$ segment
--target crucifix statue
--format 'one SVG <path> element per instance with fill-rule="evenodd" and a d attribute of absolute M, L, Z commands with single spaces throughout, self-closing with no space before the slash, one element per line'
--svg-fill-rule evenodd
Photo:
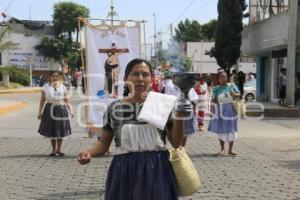
<path fill-rule="evenodd" d="M 105 53 L 108 55 L 108 59 L 106 60 L 105 67 L 106 86 L 105 87 L 106 89 L 109 93 L 113 93 L 113 97 L 117 97 L 118 95 L 118 81 L 120 70 L 119 62 L 118 60 L 118 56 L 124 53 L 128 53 L 129 51 L 130 50 L 126 48 L 124 49 L 120 49 L 116 48 L 116 44 L 114 43 L 112 43 L 111 48 L 107 49 L 99 49 L 98 52 L 101 53 Z M 112 92 L 112 88 L 114 88 L 114 91 Z"/>

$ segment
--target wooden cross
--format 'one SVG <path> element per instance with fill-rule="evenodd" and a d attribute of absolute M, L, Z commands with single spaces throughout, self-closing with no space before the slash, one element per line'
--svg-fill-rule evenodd
<path fill-rule="evenodd" d="M 125 48 L 127 49 L 120 49 L 116 48 L 116 47 L 115 43 L 112 43 L 112 48 L 106 49 L 100 49 L 98 50 L 100 54 L 101 53 L 108 53 L 106 54 L 111 53 L 128 53 L 129 51 L 129 49 Z"/>

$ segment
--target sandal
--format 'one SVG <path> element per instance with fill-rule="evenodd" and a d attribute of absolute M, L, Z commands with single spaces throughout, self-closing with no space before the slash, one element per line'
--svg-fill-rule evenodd
<path fill-rule="evenodd" d="M 199 126 L 199 131 L 205 131 L 205 128 L 203 126 Z"/>
<path fill-rule="evenodd" d="M 237 156 L 237 153 L 232 152 L 228 152 L 228 155 L 233 156 Z"/>
<path fill-rule="evenodd" d="M 55 154 L 57 153 L 53 152 L 48 155 L 51 157 L 53 157 L 57 155 Z"/>
<path fill-rule="evenodd" d="M 61 152 L 55 152 L 60 156 L 65 156 L 65 154 Z"/>

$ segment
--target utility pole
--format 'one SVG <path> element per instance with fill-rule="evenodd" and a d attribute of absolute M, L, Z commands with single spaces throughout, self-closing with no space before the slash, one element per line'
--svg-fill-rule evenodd
<path fill-rule="evenodd" d="M 289 2 L 289 8 L 288 13 L 289 17 L 288 36 L 287 58 L 287 72 L 286 79 L 287 77 L 286 92 L 286 102 L 288 106 L 294 106 L 295 88 L 295 74 L 296 58 L 296 54 L 297 46 L 296 48 L 297 40 L 297 28 L 298 8 L 298 1 L 292 0 L 290 1 Z"/>
<path fill-rule="evenodd" d="M 170 29 L 171 41 L 173 38 L 173 23 L 171 23 L 170 25 Z"/>
<path fill-rule="evenodd" d="M 156 50 L 157 52 L 156 45 L 156 14 L 155 13 L 153 14 L 154 20 L 154 56 L 156 60 L 157 53 Z"/>
<path fill-rule="evenodd" d="M 29 6 L 28 11 L 29 16 L 29 20 L 33 19 L 31 17 L 31 6 Z"/>

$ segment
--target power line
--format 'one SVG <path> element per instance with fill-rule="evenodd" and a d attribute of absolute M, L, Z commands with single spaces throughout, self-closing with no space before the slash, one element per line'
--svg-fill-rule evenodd
<path fill-rule="evenodd" d="M 212 0 L 206 0 L 205 2 L 198 7 L 192 15 L 191 14 L 189 18 L 192 18 L 196 16 L 194 15 L 196 15 L 200 12 L 206 8 L 207 8 L 207 7 L 210 3 Z"/>
<path fill-rule="evenodd" d="M 195 1 L 196 0 L 191 0 L 191 1 L 181 14 L 180 14 L 178 18 L 177 16 L 177 19 L 172 23 L 175 23 L 181 19 L 181 18 L 185 13 L 192 5 Z"/>
<path fill-rule="evenodd" d="M 5 13 L 9 8 L 16 0 L 11 0 L 4 10 Z"/>

